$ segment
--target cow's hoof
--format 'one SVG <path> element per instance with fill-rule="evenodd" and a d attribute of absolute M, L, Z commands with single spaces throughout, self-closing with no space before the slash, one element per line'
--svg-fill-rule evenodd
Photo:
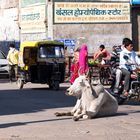
<path fill-rule="evenodd" d="M 61 116 L 61 113 L 57 112 L 53 114 L 57 115 L 55 116 Z"/>
<path fill-rule="evenodd" d="M 73 119 L 74 121 L 78 121 L 80 119 L 74 116 Z"/>
<path fill-rule="evenodd" d="M 83 115 L 83 119 L 88 119 L 88 115 Z"/>

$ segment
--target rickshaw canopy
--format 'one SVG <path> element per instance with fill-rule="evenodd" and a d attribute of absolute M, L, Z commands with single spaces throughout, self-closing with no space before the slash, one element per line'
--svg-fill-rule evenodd
<path fill-rule="evenodd" d="M 54 45 L 52 44 L 56 45 L 60 45 L 64 46 L 64 43 L 63 42 L 59 42 L 55 40 L 51 41 L 53 40 L 43 40 L 39 41 L 26 41 L 21 43 L 20 47 L 20 51 L 23 52 L 24 48 L 27 47 L 37 47 L 42 44 L 47 44 L 50 45 L 48 44 Z"/>

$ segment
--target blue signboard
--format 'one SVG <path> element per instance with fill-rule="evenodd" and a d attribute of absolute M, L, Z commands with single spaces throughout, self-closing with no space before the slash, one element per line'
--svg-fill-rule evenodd
<path fill-rule="evenodd" d="M 73 55 L 75 46 L 75 40 L 73 39 L 59 39 L 61 40 L 57 40 L 64 43 L 65 47 L 67 47 L 67 50 L 69 55 Z"/>
<path fill-rule="evenodd" d="M 75 46 L 75 41 L 71 39 L 65 39 L 65 43 L 64 41 L 65 46 Z"/>
<path fill-rule="evenodd" d="M 132 4 L 140 4 L 140 0 L 132 0 Z"/>
<path fill-rule="evenodd" d="M 69 47 L 73 46 L 74 48 L 75 44 L 75 40 L 71 39 L 62 39 L 57 41 L 63 42 L 65 46 Z"/>

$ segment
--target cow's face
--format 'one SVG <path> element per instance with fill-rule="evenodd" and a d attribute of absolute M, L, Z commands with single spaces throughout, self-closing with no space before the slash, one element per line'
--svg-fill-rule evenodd
<path fill-rule="evenodd" d="M 78 96 L 76 97 L 81 96 L 82 91 L 86 85 L 86 87 L 87 87 L 91 86 L 89 84 L 89 82 L 85 75 L 83 75 L 79 76 L 79 77 L 75 79 L 74 83 L 66 90 L 66 94 L 72 96 Z"/>

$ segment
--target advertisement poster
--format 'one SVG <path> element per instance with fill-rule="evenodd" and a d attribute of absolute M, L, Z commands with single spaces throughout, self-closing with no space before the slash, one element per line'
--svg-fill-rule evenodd
<path fill-rule="evenodd" d="M 95 3 L 87 2 L 54 2 L 54 22 L 55 24 L 60 23 L 102 23 L 126 22 L 130 22 L 130 3 L 126 2 L 93 2 Z"/>
<path fill-rule="evenodd" d="M 22 33 L 41 33 L 46 31 L 46 26 L 44 21 L 45 21 L 46 16 L 45 12 L 46 14 L 45 9 L 45 5 L 39 5 L 37 6 L 36 6 L 21 8 L 20 20 L 21 32 Z"/>
<path fill-rule="evenodd" d="M 21 1 L 20 4 L 21 2 L 21 7 L 25 7 L 35 5 L 39 5 L 47 3 L 46 2 L 46 0 L 19 0 Z"/>

